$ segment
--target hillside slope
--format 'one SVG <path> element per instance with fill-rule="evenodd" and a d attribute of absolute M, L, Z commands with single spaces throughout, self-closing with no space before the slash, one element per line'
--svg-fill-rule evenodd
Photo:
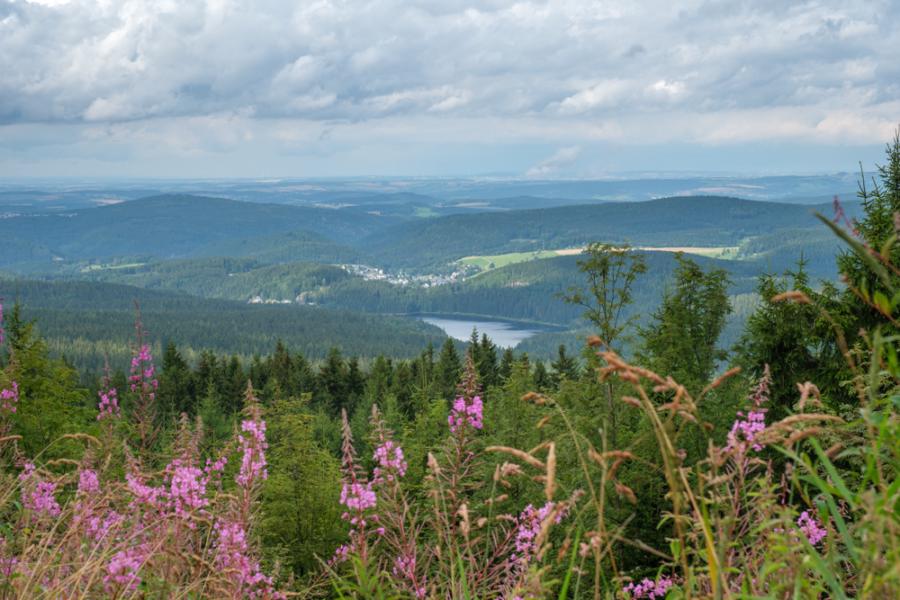
<path fill-rule="evenodd" d="M 334 245 L 357 240 L 382 228 L 399 222 L 399 218 L 333 209 L 242 202 L 218 198 L 181 195 L 168 195 L 147 198 L 63 214 L 18 216 L 0 220 L 0 238 L 16 238 L 18 251 L 11 257 L 0 256 L 0 265 L 53 254 L 58 260 L 97 259 L 126 256 L 183 257 L 240 252 L 240 241 L 295 234 L 293 242 L 323 246 L 334 254 Z"/>
<path fill-rule="evenodd" d="M 418 321 L 296 305 L 250 305 L 239 302 L 199 298 L 187 295 L 114 284 L 90 282 L 45 282 L 16 279 L 0 279 L 0 298 L 4 298 L 7 311 L 15 301 L 22 303 L 25 318 L 36 318 L 40 331 L 52 348 L 80 366 L 96 368 L 102 365 L 104 353 L 122 360 L 127 358 L 133 333 L 134 301 L 140 301 L 142 317 L 153 341 L 175 341 L 194 352 L 207 349 L 226 354 L 252 355 L 269 353 L 280 338 L 292 349 L 312 358 L 324 357 L 331 347 L 339 347 L 345 355 L 374 356 L 382 353 L 399 357 L 416 355 L 430 342 L 438 345 L 446 338 L 439 329 Z"/>
<path fill-rule="evenodd" d="M 826 206 L 805 206 L 713 196 L 667 198 L 643 202 L 613 203 L 449 216 L 420 222 L 404 223 L 373 233 L 363 242 L 367 249 L 383 264 L 396 267 L 426 266 L 475 254 L 492 254 L 572 247 L 595 241 L 650 246 L 734 246 L 746 238 L 784 229 L 810 229 L 822 227 L 813 216 L 813 210 L 828 211 Z"/>

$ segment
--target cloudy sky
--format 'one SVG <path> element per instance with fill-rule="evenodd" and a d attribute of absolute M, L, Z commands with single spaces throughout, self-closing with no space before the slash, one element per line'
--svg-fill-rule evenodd
<path fill-rule="evenodd" d="M 495 174 L 528 177 L 598 177 L 626 171 L 777 173 L 852 170 L 858 161 L 876 161 L 900 116 L 900 3 L 895 0 L 709 0 L 705 1 L 579 0 L 521 1 L 493 0 L 0 0 L 0 176 L 60 175 L 217 177 L 224 176 L 466 175 Z"/>

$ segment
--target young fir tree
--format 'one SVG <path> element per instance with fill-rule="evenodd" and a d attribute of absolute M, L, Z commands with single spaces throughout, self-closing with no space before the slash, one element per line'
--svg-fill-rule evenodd
<path fill-rule="evenodd" d="M 309 397 L 299 398 L 276 398 L 267 411 L 268 465 L 268 477 L 263 488 L 262 501 L 261 538 L 269 560 L 280 562 L 296 576 L 303 576 L 320 568 L 320 558 L 330 556 L 336 546 L 342 541 L 344 534 L 340 519 L 340 464 L 336 458 L 316 443 L 312 420 L 305 410 Z"/>
<path fill-rule="evenodd" d="M 499 383 L 499 377 L 497 347 L 486 334 L 482 334 L 476 367 L 484 389 L 488 389 L 495 386 Z"/>
<path fill-rule="evenodd" d="M 565 345 L 561 343 L 558 349 L 557 359 L 551 363 L 552 372 L 551 377 L 553 386 L 558 388 L 563 381 L 573 381 L 577 380 L 580 374 L 577 359 L 567 354 Z"/>
<path fill-rule="evenodd" d="M 769 365 L 771 381 L 768 416 L 773 422 L 787 416 L 797 399 L 797 383 L 808 381 L 820 381 L 821 372 L 819 357 L 820 345 L 817 340 L 816 328 L 819 312 L 814 305 L 794 302 L 773 302 L 772 298 L 789 291 L 800 291 L 812 297 L 814 291 L 809 287 L 808 278 L 801 259 L 796 271 L 789 271 L 781 278 L 766 274 L 759 279 L 757 290 L 761 300 L 756 310 L 747 320 L 744 332 L 736 348 L 736 361 L 753 381 L 762 378 L 765 367 Z"/>
<path fill-rule="evenodd" d="M 443 345 L 437 362 L 435 366 L 435 375 L 438 392 L 443 399 L 450 399 L 455 395 L 456 389 L 462 370 L 461 362 L 452 338 L 448 338 Z"/>
<path fill-rule="evenodd" d="M 347 399 L 347 367 L 338 348 L 332 347 L 329 352 L 325 361 L 320 367 L 317 379 L 317 401 L 319 405 L 324 407 L 332 416 L 337 417 L 342 408 L 347 408 L 345 404 Z"/>
<path fill-rule="evenodd" d="M 731 310 L 727 292 L 729 283 L 727 272 L 722 269 L 715 269 L 705 272 L 696 262 L 680 254 L 676 256 L 678 262 L 672 286 L 664 295 L 661 305 L 653 314 L 649 326 L 639 329 L 642 341 L 639 357 L 642 364 L 665 376 L 671 376 L 691 390 L 697 390 L 706 384 L 712 376 L 719 362 L 725 359 L 727 353 L 718 348 L 718 340 Z"/>
<path fill-rule="evenodd" d="M 499 380 L 505 383 L 510 378 L 515 361 L 515 357 L 512 348 L 505 348 L 498 370 L 498 374 Z"/>

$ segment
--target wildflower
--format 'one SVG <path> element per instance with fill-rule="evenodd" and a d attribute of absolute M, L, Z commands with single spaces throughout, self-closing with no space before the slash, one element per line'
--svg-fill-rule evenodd
<path fill-rule="evenodd" d="M 766 409 L 761 406 L 768 401 L 770 372 L 767 364 L 762 377 L 750 398 L 752 409 L 745 414 L 741 410 L 736 414 L 739 418 L 735 420 L 727 437 L 726 451 L 740 450 L 742 452 L 751 447 L 754 451 L 761 451 L 763 447 L 757 438 L 766 429 L 765 418 Z"/>
<path fill-rule="evenodd" d="M 124 518 L 121 514 L 114 510 L 110 510 L 104 515 L 95 514 L 81 520 L 85 525 L 85 530 L 88 537 L 98 543 L 108 538 L 110 531 L 123 522 Z M 77 505 L 76 512 L 81 508 Z"/>
<path fill-rule="evenodd" d="M 151 508 L 159 508 L 161 501 L 165 495 L 165 489 L 144 484 L 138 475 L 130 473 L 126 475 L 126 480 L 129 490 L 134 497 L 133 505 L 144 505 Z"/>
<path fill-rule="evenodd" d="M 555 502 L 547 502 L 540 509 L 536 509 L 530 504 L 525 507 L 516 520 L 517 525 L 514 542 L 515 551 L 510 558 L 512 563 L 521 570 L 525 569 L 532 558 L 536 556 L 539 550 L 538 539 L 544 523 L 553 513 L 556 506 Z M 564 511 L 558 511 L 553 518 L 554 523 L 559 523 L 565 516 Z"/>
<path fill-rule="evenodd" d="M 169 482 L 168 498 L 170 507 L 174 510 L 175 515 L 183 518 L 189 516 L 189 511 L 202 509 L 209 505 L 209 501 L 206 497 L 207 478 L 202 470 L 196 467 L 181 464 L 177 459 L 167 467 Z"/>
<path fill-rule="evenodd" d="M 21 487 L 21 500 L 24 508 L 33 512 L 39 517 L 47 516 L 56 518 L 61 512 L 60 507 L 54 496 L 57 484 L 52 482 L 41 480 L 35 473 L 35 465 L 29 462 L 25 464 L 23 471 L 19 476 Z"/>
<path fill-rule="evenodd" d="M 373 475 L 373 480 L 376 485 L 386 481 L 389 482 L 393 481 L 404 476 L 408 466 L 405 460 L 402 448 L 392 440 L 386 440 L 379 446 L 376 449 L 373 456 L 378 465 L 374 468 Z"/>
<path fill-rule="evenodd" d="M 827 530 L 807 511 L 803 511 L 797 521 L 797 525 L 806 537 L 810 544 L 814 546 L 818 545 L 827 535 Z"/>
<path fill-rule="evenodd" d="M 483 404 L 480 396 L 475 396 L 471 399 L 471 403 L 468 403 L 465 397 L 459 397 L 455 400 L 449 416 L 448 421 L 451 432 L 455 434 L 459 430 L 462 425 L 467 424 L 473 428 L 480 430 L 483 426 Z"/>
<path fill-rule="evenodd" d="M 156 390 L 158 387 L 158 381 L 155 377 L 155 368 L 149 344 L 142 344 L 136 354 L 133 356 L 131 364 L 131 372 L 129 378 L 132 393 L 138 391 L 138 387 L 141 387 L 141 391 Z M 151 400 L 156 394 L 151 391 L 150 394 Z"/>
<path fill-rule="evenodd" d="M 633 599 L 647 599 L 651 600 L 660 599 L 665 597 L 669 589 L 673 586 L 674 582 L 672 578 L 667 576 L 662 576 L 655 581 L 646 577 L 638 583 L 631 582 L 622 589 Z"/>
<path fill-rule="evenodd" d="M 426 589 L 425 585 L 418 584 L 416 574 L 416 559 L 415 554 L 403 554 L 396 557 L 392 570 L 394 577 L 405 579 L 412 585 L 412 591 L 415 597 L 419 599 L 426 597 Z"/>
<path fill-rule="evenodd" d="M 249 547 L 245 530 L 240 523 L 225 521 L 217 523 L 215 527 L 216 535 L 216 564 L 229 578 L 242 596 L 251 598 L 262 597 L 283 597 L 273 591 L 273 580 L 262 573 L 258 562 L 249 556 Z"/>
<path fill-rule="evenodd" d="M 223 456 L 212 462 L 208 457 L 206 460 L 206 465 L 204 469 L 205 476 L 207 481 L 207 485 L 213 484 L 216 485 L 221 485 L 221 475 L 227 463 L 227 457 Z"/>
<path fill-rule="evenodd" d="M 750 447 L 756 451 L 762 450 L 762 446 L 756 439 L 757 435 L 765 430 L 765 413 L 763 410 L 757 411 L 756 410 L 747 412 L 746 417 L 742 411 L 736 414 L 744 419 L 739 419 L 734 422 L 728 436 L 728 443 L 726 447 L 729 450 Z"/>
<path fill-rule="evenodd" d="M 266 465 L 265 451 L 268 447 L 265 436 L 266 426 L 265 421 L 259 420 L 243 420 L 241 427 L 242 431 L 248 435 L 240 435 L 239 439 L 243 452 L 241 467 L 235 481 L 241 486 L 246 488 L 251 486 L 256 479 L 266 480 L 268 475 Z"/>
<path fill-rule="evenodd" d="M 7 555 L 7 541 L 5 537 L 0 537 L 0 574 L 7 579 L 10 579 L 16 571 L 19 564 L 19 560 L 18 557 Z"/>
<path fill-rule="evenodd" d="M 11 381 L 11 387 L 7 389 L 0 389 L 0 411 L 7 411 L 11 413 L 15 413 L 17 404 L 19 400 L 19 389 L 16 381 Z"/>
<path fill-rule="evenodd" d="M 79 481 L 77 491 L 78 495 L 91 495 L 99 492 L 99 479 L 96 471 L 89 469 L 82 469 L 79 473 Z"/>
<path fill-rule="evenodd" d="M 99 399 L 97 420 L 102 420 L 106 418 L 119 416 L 120 412 L 116 388 L 112 387 L 98 391 Z"/>
<path fill-rule="evenodd" d="M 118 552 L 112 557 L 107 565 L 107 573 L 103 580 L 107 593 L 111 593 L 118 588 L 123 588 L 130 592 L 136 591 L 141 581 L 138 573 L 144 562 L 145 558 L 144 553 L 138 548 L 128 548 Z"/>
<path fill-rule="evenodd" d="M 343 485 L 340 497 L 340 502 L 345 505 L 348 509 L 360 512 L 364 511 L 375 506 L 377 502 L 377 498 L 375 493 L 372 489 L 371 483 L 365 484 L 357 482 L 347 483 Z"/>

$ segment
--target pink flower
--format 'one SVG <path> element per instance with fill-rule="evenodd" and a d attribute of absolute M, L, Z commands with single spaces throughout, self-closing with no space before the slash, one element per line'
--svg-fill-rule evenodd
<path fill-rule="evenodd" d="M 7 541 L 5 537 L 0 537 L 0 575 L 8 579 L 15 573 L 19 564 L 19 559 L 15 556 L 9 556 L 6 545 L 7 545 Z"/>
<path fill-rule="evenodd" d="M 98 492 L 100 488 L 98 475 L 93 469 L 82 469 L 79 473 L 79 482 L 77 492 L 80 495 L 92 495 Z"/>
<path fill-rule="evenodd" d="M 392 440 L 387 440 L 376 448 L 373 457 L 379 466 L 374 467 L 373 476 L 373 481 L 376 485 L 385 482 L 390 482 L 395 480 L 404 476 L 408 466 L 405 460 L 402 448 Z"/>
<path fill-rule="evenodd" d="M 261 597 L 284 597 L 273 590 L 273 580 L 262 573 L 258 562 L 250 557 L 246 533 L 242 525 L 234 522 L 223 521 L 217 523 L 215 527 L 216 535 L 216 564 L 231 581 L 242 597 L 256 598 Z"/>
<path fill-rule="evenodd" d="M 377 502 L 377 497 L 370 484 L 355 483 L 346 483 L 343 485 L 339 501 L 352 511 L 362 512 L 375 506 Z"/>
<path fill-rule="evenodd" d="M 827 536 L 827 530 L 807 511 L 803 511 L 797 521 L 797 525 L 804 534 L 811 545 L 816 546 Z"/>
<path fill-rule="evenodd" d="M 483 405 L 480 396 L 476 396 L 471 399 L 471 403 L 468 403 L 464 397 L 459 397 L 455 400 L 448 418 L 449 427 L 452 433 L 457 433 L 463 425 L 467 424 L 473 428 L 480 430 L 483 426 Z"/>
<path fill-rule="evenodd" d="M 666 576 L 662 576 L 656 581 L 645 577 L 641 582 L 637 583 L 632 582 L 626 585 L 623 589 L 632 599 L 647 599 L 652 600 L 664 598 L 674 583 L 673 578 Z"/>
<path fill-rule="evenodd" d="M 11 388 L 0 390 L 0 411 L 7 411 L 11 413 L 16 413 L 16 406 L 19 400 L 19 389 L 16 381 L 11 381 Z"/>
<path fill-rule="evenodd" d="M 128 548 L 115 553 L 107 565 L 107 574 L 104 578 L 104 582 L 107 593 L 111 593 L 118 588 L 123 588 L 131 592 L 136 591 L 141 581 L 138 573 L 145 560 L 144 553 L 138 548 Z"/>
<path fill-rule="evenodd" d="M 141 393 L 148 392 L 151 399 L 155 397 L 154 390 L 158 389 L 158 381 L 155 377 L 155 368 L 150 348 L 148 344 L 142 344 L 132 359 L 129 379 L 132 392 L 137 392 L 139 387 Z"/>
<path fill-rule="evenodd" d="M 89 538 L 95 542 L 99 543 L 107 538 L 111 530 L 124 521 L 124 516 L 113 510 L 109 510 L 104 516 L 97 514 L 90 516 L 82 520 L 85 524 L 85 530 Z"/>
<path fill-rule="evenodd" d="M 157 509 L 161 506 L 161 501 L 165 496 L 165 489 L 144 484 L 138 475 L 130 473 L 126 475 L 126 480 L 128 487 L 134 498 L 132 505 L 143 505 L 149 508 Z"/>
<path fill-rule="evenodd" d="M 54 496 L 58 484 L 40 479 L 35 473 L 35 465 L 29 462 L 25 464 L 23 471 L 19 476 L 21 488 L 21 499 L 23 507 L 39 517 L 57 517 L 61 512 L 60 507 Z"/>
<path fill-rule="evenodd" d="M 206 497 L 206 491 L 207 479 L 203 470 L 196 467 L 183 465 L 178 461 L 173 461 L 167 469 L 169 477 L 169 488 L 168 492 L 169 506 L 173 509 L 176 516 L 184 518 L 188 517 L 191 511 L 200 510 L 209 505 L 209 501 Z"/>
<path fill-rule="evenodd" d="M 266 465 L 265 451 L 268 447 L 265 436 L 266 426 L 265 421 L 259 420 L 244 420 L 241 425 L 242 431 L 248 435 L 240 435 L 239 439 L 243 452 L 242 463 L 235 481 L 241 486 L 248 489 L 257 479 L 266 480 L 268 475 Z"/>
<path fill-rule="evenodd" d="M 737 450 L 744 453 L 749 447 L 758 452 L 762 450 L 763 447 L 756 438 L 766 429 L 765 418 L 766 409 L 761 406 L 768 401 L 770 374 L 768 365 L 766 364 L 763 375 L 751 396 L 752 409 L 746 415 L 739 411 L 727 438 L 726 451 L 732 451 Z"/>
<path fill-rule="evenodd" d="M 420 599 L 426 597 L 426 589 L 424 585 L 417 584 L 416 569 L 416 559 L 415 554 L 404 554 L 396 557 L 392 570 L 393 576 L 407 580 L 411 585 L 411 590 L 415 597 Z"/>
<path fill-rule="evenodd" d="M 100 399 L 98 406 L 98 411 L 97 420 L 102 420 L 106 418 L 119 416 L 120 412 L 120 408 L 118 402 L 117 391 L 115 387 L 111 387 L 97 391 Z"/>
<path fill-rule="evenodd" d="M 742 419 L 737 419 L 733 424 L 728 436 L 727 450 L 750 447 L 755 451 L 760 451 L 763 447 L 756 439 L 758 435 L 765 430 L 765 410 L 755 410 L 747 413 L 746 417 Z M 740 417 L 744 417 L 743 411 L 736 414 Z"/>
<path fill-rule="evenodd" d="M 516 520 L 517 524 L 515 535 L 515 553 L 510 557 L 512 563 L 523 569 L 539 550 L 537 539 L 545 521 L 555 508 L 555 502 L 548 502 L 542 507 L 536 510 L 531 504 L 527 505 Z M 565 515 L 565 511 L 560 511 L 554 518 L 554 523 L 559 523 Z"/>

